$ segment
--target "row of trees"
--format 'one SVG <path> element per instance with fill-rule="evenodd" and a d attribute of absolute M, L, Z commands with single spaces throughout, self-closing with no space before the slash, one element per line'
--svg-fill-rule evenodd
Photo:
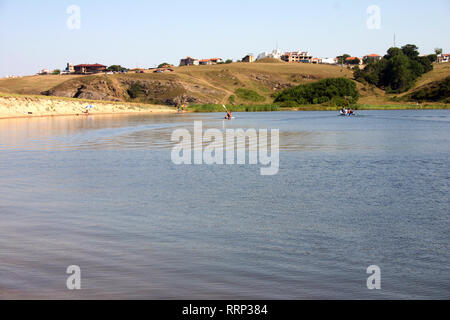
<path fill-rule="evenodd" d="M 423 56 L 419 56 L 418 47 L 412 44 L 408 44 L 400 48 L 393 47 L 389 49 L 386 55 L 379 61 L 370 61 L 362 71 L 359 67 L 354 67 L 354 76 L 357 81 L 369 83 L 378 87 L 392 93 L 400 93 L 409 90 L 413 85 L 417 78 L 433 69 L 432 61 L 435 61 L 436 55 Z"/>
<path fill-rule="evenodd" d="M 120 66 L 122 65 L 112 65 L 107 68 L 107 71 L 116 72 L 126 72 L 130 69 Z"/>

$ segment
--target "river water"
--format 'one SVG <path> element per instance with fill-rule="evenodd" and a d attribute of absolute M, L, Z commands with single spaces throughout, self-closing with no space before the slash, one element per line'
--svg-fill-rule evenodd
<path fill-rule="evenodd" d="M 450 110 L 360 111 L 357 117 L 338 117 L 335 112 L 302 112 L 238 113 L 233 121 L 222 121 L 223 114 L 140 115 L 57 117 L 0 120 L 0 299 L 20 298 L 195 299 L 450 299 L 449 195 L 450 191 Z M 181 128 L 193 130 L 194 121 L 203 121 L 203 127 L 223 130 L 231 128 L 280 129 L 279 173 L 272 176 L 260 176 L 260 165 L 176 165 L 171 161 L 172 131 Z M 66 267 L 77 264 L 81 270 L 81 290 L 66 289 Z M 368 290 L 366 268 L 376 264 L 381 270 L 381 290 Z"/>

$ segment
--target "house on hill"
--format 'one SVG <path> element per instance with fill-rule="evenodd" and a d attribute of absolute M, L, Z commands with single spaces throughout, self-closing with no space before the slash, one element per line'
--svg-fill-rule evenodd
<path fill-rule="evenodd" d="M 79 65 L 75 65 L 74 67 L 75 73 L 82 74 L 87 74 L 94 73 L 105 72 L 107 67 L 103 65 L 99 64 L 81 64 Z"/>
<path fill-rule="evenodd" d="M 249 54 L 250 55 L 246 55 L 242 60 L 242 62 L 249 63 L 251 63 L 255 61 L 255 57 L 253 55 Z"/>
<path fill-rule="evenodd" d="M 46 75 L 51 73 L 52 72 L 48 69 L 43 69 L 37 74 L 42 75 Z"/>
<path fill-rule="evenodd" d="M 211 65 L 213 64 L 211 60 L 209 59 L 202 59 L 200 60 L 199 61 L 199 65 Z"/>
<path fill-rule="evenodd" d="M 450 54 L 440 54 L 439 56 L 438 54 L 437 61 L 439 63 L 444 63 L 449 62 L 450 58 Z"/>
<path fill-rule="evenodd" d="M 371 60 L 372 61 L 378 61 L 382 59 L 382 56 L 381 56 L 377 54 L 371 54 L 367 55 L 363 57 L 363 61 L 366 62 Z"/>
<path fill-rule="evenodd" d="M 64 71 L 67 73 L 75 73 L 75 69 L 73 64 L 69 63 L 67 63 L 67 65 Z"/>
<path fill-rule="evenodd" d="M 337 63 L 337 59 L 335 58 L 320 58 L 319 60 L 319 64 L 335 64 Z"/>
<path fill-rule="evenodd" d="M 257 60 L 265 59 L 266 58 L 281 59 L 282 53 L 280 50 L 273 50 L 271 53 L 265 52 L 259 54 L 257 58 Z"/>
<path fill-rule="evenodd" d="M 213 65 L 214 64 L 222 63 L 224 61 L 220 58 L 211 58 L 210 61 L 212 61 Z"/>
<path fill-rule="evenodd" d="M 311 55 L 307 52 L 306 51 L 302 52 L 298 51 L 293 51 L 295 52 L 286 52 L 282 55 L 281 56 L 281 60 L 282 60 L 289 63 L 297 62 L 309 63 L 313 62 L 313 56 Z"/>
<path fill-rule="evenodd" d="M 363 62 L 360 58 L 356 57 L 348 57 L 345 59 L 345 63 L 348 64 L 353 64 L 357 65 L 355 64 L 362 65 L 363 63 Z"/>
<path fill-rule="evenodd" d="M 220 63 L 221 63 L 224 61 L 220 58 L 212 58 L 208 59 L 203 59 L 199 61 L 199 64 L 202 65 L 214 65 Z"/>
<path fill-rule="evenodd" d="M 184 66 L 199 65 L 199 60 L 188 56 L 187 58 L 183 59 L 180 60 L 180 66 Z"/>

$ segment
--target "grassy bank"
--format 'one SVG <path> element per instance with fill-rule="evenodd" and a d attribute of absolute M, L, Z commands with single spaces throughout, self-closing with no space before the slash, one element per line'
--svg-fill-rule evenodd
<path fill-rule="evenodd" d="M 355 110 L 421 110 L 444 109 L 450 109 L 450 105 L 440 104 L 426 104 L 420 105 L 414 104 L 404 105 L 396 104 L 388 105 L 390 104 L 376 105 L 362 104 L 358 104 L 350 107 Z M 280 111 L 337 111 L 341 109 L 341 107 L 324 105 L 302 105 L 298 107 L 284 108 L 280 108 Z"/>
<path fill-rule="evenodd" d="M 261 112 L 284 111 L 337 111 L 341 109 L 340 107 L 323 105 L 303 105 L 296 107 L 280 107 L 276 105 L 246 105 L 241 106 L 227 106 L 227 108 L 233 112 Z M 443 109 L 450 109 L 450 105 L 437 104 L 423 105 L 417 105 L 413 104 L 407 105 L 400 105 L 396 104 L 390 105 L 377 105 L 359 104 L 351 107 L 356 110 L 420 110 Z M 226 112 L 222 105 L 208 104 L 206 105 L 192 105 L 186 110 L 189 112 L 205 113 L 212 112 Z"/>
<path fill-rule="evenodd" d="M 437 104 L 433 104 L 427 105 L 429 104 L 421 105 L 370 105 L 362 104 L 357 106 L 356 110 L 421 110 L 442 109 L 450 109 L 450 105 Z"/>
<path fill-rule="evenodd" d="M 241 105 L 237 106 L 227 106 L 227 108 L 233 112 L 263 112 L 280 111 L 280 108 L 276 105 Z M 205 104 L 203 105 L 193 105 L 189 106 L 188 111 L 193 112 L 205 113 L 210 112 L 226 112 L 222 105 L 210 104 Z"/>

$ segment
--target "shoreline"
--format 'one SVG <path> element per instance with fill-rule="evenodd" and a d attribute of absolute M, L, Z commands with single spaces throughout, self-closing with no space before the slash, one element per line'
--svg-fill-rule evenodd
<path fill-rule="evenodd" d="M 73 116 L 73 117 L 84 116 L 118 115 L 155 114 L 171 114 L 178 113 L 175 107 L 160 105 L 156 105 L 110 101 L 103 101 L 50 96 L 8 94 L 0 93 L 0 120 L 11 119 L 24 119 L 50 117 Z M 323 106 L 314 106 L 308 105 L 289 108 L 278 107 L 273 109 L 274 105 L 262 105 L 258 106 L 254 105 L 243 106 L 239 105 L 233 110 L 233 106 L 229 107 L 235 112 L 244 112 L 303 111 L 338 111 L 340 108 Z M 356 106 L 355 110 L 359 111 L 368 110 L 450 110 L 450 105 L 440 104 L 430 104 L 420 105 L 412 104 L 372 105 L 363 103 Z M 193 105 L 191 110 L 187 109 L 183 113 L 219 113 L 223 112 L 221 105 Z M 83 112 L 89 104 L 94 106 L 88 113 Z"/>
<path fill-rule="evenodd" d="M 8 94 L 0 93 L 0 119 L 51 117 L 68 116 L 89 116 L 106 115 L 129 114 L 168 114 L 178 112 L 175 108 L 169 106 L 142 104 L 122 102 L 88 100 L 59 97 L 37 96 Z M 86 106 L 94 106 L 88 110 Z M 85 113 L 87 109 L 89 113 Z"/>
<path fill-rule="evenodd" d="M 176 111 L 168 110 L 161 111 L 146 111 L 124 112 L 101 112 L 85 114 L 86 113 L 77 113 L 69 114 L 71 113 L 51 114 L 27 115 L 19 115 L 5 116 L 0 113 L 0 120 L 15 119 L 31 119 L 35 118 L 56 117 L 63 117 L 67 116 L 67 117 L 90 116 L 95 116 L 118 115 L 127 115 L 148 114 L 152 114 L 156 115 L 163 114 L 170 114 L 177 113 Z"/>

